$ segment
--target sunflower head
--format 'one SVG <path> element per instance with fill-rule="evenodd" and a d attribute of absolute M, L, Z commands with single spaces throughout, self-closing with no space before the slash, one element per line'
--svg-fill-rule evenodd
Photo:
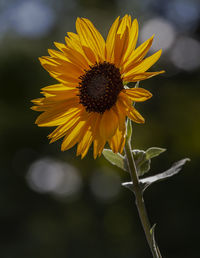
<path fill-rule="evenodd" d="M 161 54 L 161 50 L 150 56 L 145 58 L 154 38 L 152 37 L 136 48 L 138 36 L 138 23 L 136 19 L 132 21 L 130 16 L 126 15 L 121 19 L 118 17 L 114 22 L 109 31 L 106 41 L 90 21 L 84 18 L 78 18 L 76 22 L 76 29 L 77 33 L 69 33 L 65 40 L 65 44 L 55 43 L 56 47 L 60 50 L 49 50 L 49 56 L 40 57 L 41 64 L 49 73 L 53 77 L 58 81 L 58 84 L 53 85 L 42 88 L 43 97 L 31 101 L 35 104 L 31 109 L 42 112 L 35 122 L 39 126 L 57 127 L 48 137 L 53 142 L 64 137 L 61 148 L 64 151 L 78 144 L 77 149 L 77 155 L 81 155 L 82 158 L 86 155 L 91 144 L 93 143 L 93 152 L 94 158 L 100 156 L 107 141 L 114 153 L 122 152 L 125 142 L 126 127 L 125 122 L 127 117 L 137 123 L 144 123 L 144 119 L 134 107 L 132 102 L 142 102 L 148 99 L 152 96 L 150 92 L 141 88 L 125 88 L 124 85 L 129 82 L 135 82 L 150 78 L 165 71 L 153 72 L 146 72 L 159 58 Z"/>

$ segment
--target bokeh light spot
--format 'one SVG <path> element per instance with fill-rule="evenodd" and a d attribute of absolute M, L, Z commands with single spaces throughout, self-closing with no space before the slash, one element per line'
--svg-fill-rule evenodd
<path fill-rule="evenodd" d="M 49 32 L 53 25 L 55 20 L 55 15 L 53 9 L 39 1 L 34 1 L 28 0 L 30 1 L 23 1 L 18 3 L 17 5 L 10 7 L 10 19 L 13 29 L 20 35 L 28 37 L 39 37 L 44 35 Z"/>
<path fill-rule="evenodd" d="M 27 177 L 27 182 L 31 189 L 40 193 L 51 193 L 57 196 L 64 196 L 62 197 L 71 196 L 77 194 L 80 190 L 82 182 L 78 172 L 74 167 L 66 163 L 51 159 L 52 158 L 42 158 L 44 159 L 37 160 L 33 163 L 31 165 L 28 170 Z"/>
<path fill-rule="evenodd" d="M 173 25 L 166 20 L 162 18 L 155 18 L 151 19 L 144 24 L 141 30 L 141 38 L 142 42 L 148 39 L 149 38 L 154 34 L 155 34 L 155 37 L 152 45 L 151 50 L 156 50 L 161 49 L 161 48 L 165 50 L 169 49 L 174 41 L 175 37 L 175 31 Z"/>
<path fill-rule="evenodd" d="M 186 71 L 190 71 L 196 69 L 200 66 L 200 43 L 196 40 L 192 38 L 188 37 L 180 37 L 176 42 L 176 43 L 172 50 L 171 55 L 171 60 L 175 66 L 181 69 Z"/>

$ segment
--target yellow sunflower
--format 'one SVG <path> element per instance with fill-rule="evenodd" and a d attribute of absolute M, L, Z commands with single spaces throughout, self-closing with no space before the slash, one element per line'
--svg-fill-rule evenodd
<path fill-rule="evenodd" d="M 45 56 L 40 58 L 41 64 L 59 83 L 41 89 L 44 97 L 31 101 L 36 105 L 31 108 L 36 111 L 42 111 L 35 123 L 39 126 L 46 127 L 56 126 L 57 128 L 47 137 L 53 142 L 64 137 L 61 148 L 62 152 L 77 144 L 77 155 L 81 155 L 82 158 L 86 155 L 91 144 L 93 143 L 93 152 L 94 158 L 100 156 L 107 141 L 114 153 L 122 152 L 124 147 L 126 130 L 125 121 L 127 116 L 136 123 L 144 123 L 144 119 L 134 107 L 132 102 L 142 102 L 150 98 L 153 95 L 148 91 L 141 88 L 130 88 L 123 86 L 129 82 L 135 82 L 150 78 L 165 71 L 153 72 L 146 72 L 159 58 L 161 54 L 161 50 L 150 56 L 144 59 L 153 41 L 153 36 L 138 47 L 136 48 L 138 36 L 138 23 L 136 19 L 132 21 L 130 15 L 126 15 L 121 19 L 118 17 L 112 25 L 105 41 L 99 32 L 89 20 L 84 18 L 78 18 L 76 22 L 76 33 L 69 32 L 67 37 L 65 37 L 66 44 L 55 43 L 55 45 L 60 51 L 52 50 L 48 50 L 50 56 Z"/>

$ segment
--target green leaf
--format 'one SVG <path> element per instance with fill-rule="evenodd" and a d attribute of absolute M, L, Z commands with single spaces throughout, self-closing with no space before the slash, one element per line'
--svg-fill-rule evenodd
<path fill-rule="evenodd" d="M 157 147 L 152 147 L 146 150 L 146 158 L 149 159 L 153 158 L 160 155 L 162 153 L 166 151 L 166 149 Z"/>
<path fill-rule="evenodd" d="M 149 177 L 141 179 L 140 180 L 140 184 L 143 189 L 143 191 L 152 184 L 156 182 L 162 181 L 171 177 L 178 173 L 182 168 L 187 161 L 191 161 L 190 160 L 189 158 L 185 158 L 173 164 L 171 168 L 162 173 L 158 174 L 157 174 L 154 176 Z"/>
<path fill-rule="evenodd" d="M 147 187 L 156 182 L 162 181 L 177 174 L 182 168 L 185 164 L 187 162 L 191 160 L 189 158 L 185 158 L 173 164 L 171 168 L 162 173 L 158 174 L 154 176 L 149 177 L 141 179 L 139 179 L 140 185 L 141 189 L 142 187 L 143 192 L 145 191 Z M 124 182 L 126 183 L 122 183 L 122 187 L 123 186 L 127 188 L 133 192 L 134 192 L 133 185 L 133 183 L 131 182 Z"/>
<path fill-rule="evenodd" d="M 136 165 L 138 174 L 138 176 L 142 176 L 150 170 L 151 160 L 151 158 L 153 158 L 159 155 L 167 149 L 165 149 L 156 147 L 152 147 L 152 148 L 147 149 L 146 153 L 144 150 L 136 150 L 138 149 L 132 150 L 132 151 Z"/>
<path fill-rule="evenodd" d="M 124 171 L 128 171 L 127 167 L 127 163 L 126 162 L 125 157 L 118 153 L 117 154 L 112 152 L 112 150 L 108 149 L 104 149 L 102 153 L 103 153 L 104 157 L 112 164 L 124 170 Z"/>

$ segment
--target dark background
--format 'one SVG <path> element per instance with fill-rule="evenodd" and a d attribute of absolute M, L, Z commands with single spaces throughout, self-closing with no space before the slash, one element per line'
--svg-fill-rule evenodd
<path fill-rule="evenodd" d="M 65 0 L 0 0 L 0 81 L 1 85 L 0 104 L 1 117 L 0 124 L 0 258 L 7 258 L 65 258 L 72 257 L 101 258 L 130 258 L 151 257 L 138 217 L 132 193 L 121 187 L 120 183 L 130 179 L 127 174 L 112 166 L 102 157 L 94 161 L 91 150 L 84 160 L 75 156 L 75 148 L 65 152 L 60 151 L 61 140 L 49 146 L 47 136 L 53 128 L 39 128 L 33 124 L 38 114 L 30 110 L 31 105 L 30 100 L 39 97 L 40 88 L 56 83 L 39 64 L 38 57 L 47 54 L 47 48 L 54 48 L 53 41 L 63 42 L 67 32 L 75 30 L 75 21 L 77 16 L 89 18 L 105 37 L 111 24 L 118 15 L 122 16 L 127 13 L 138 19 L 140 27 L 140 43 L 156 33 L 152 52 L 163 47 L 163 55 L 151 71 L 166 69 L 166 74 L 141 82 L 141 86 L 153 92 L 153 99 L 136 106 L 146 119 L 145 125 L 134 125 L 134 135 L 133 142 L 134 148 L 146 149 L 152 146 L 168 148 L 166 152 L 152 162 L 152 173 L 161 172 L 168 168 L 174 161 L 187 157 L 192 158 L 180 174 L 167 181 L 152 186 L 144 195 L 151 222 L 157 223 L 156 235 L 163 257 L 173 258 L 182 257 L 199 258 L 199 219 L 200 215 L 199 200 L 199 187 L 200 121 L 199 117 L 200 99 L 200 44 L 199 40 L 200 26 L 200 1 L 184 0 L 171 0 L 166 1 L 152 0 L 137 1 L 125 0 Z"/>

